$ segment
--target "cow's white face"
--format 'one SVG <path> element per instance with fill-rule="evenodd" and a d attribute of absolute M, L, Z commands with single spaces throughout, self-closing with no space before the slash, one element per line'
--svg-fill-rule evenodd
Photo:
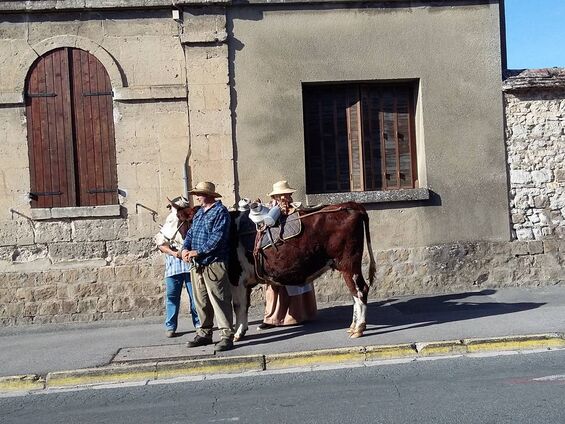
<path fill-rule="evenodd" d="M 238 281 L 238 285 L 245 287 L 248 285 L 255 284 L 256 281 L 254 268 L 254 264 L 250 262 L 247 258 L 245 254 L 245 250 L 241 242 L 238 242 L 237 249 L 237 254 L 238 260 L 242 269 L 242 273 Z M 249 219 L 247 214 L 242 213 L 236 218 L 235 222 L 238 233 L 241 227 L 241 223 L 243 219 Z"/>
<path fill-rule="evenodd" d="M 232 286 L 232 298 L 236 320 L 235 324 L 235 328 L 234 340 L 237 341 L 243 338 L 248 329 L 248 317 L 247 312 L 248 308 L 247 301 L 247 284 L 250 284 L 255 281 L 254 265 L 246 258 L 245 251 L 242 244 L 238 241 L 237 252 L 238 260 L 242 269 L 242 272 L 239 278 L 237 286 Z M 240 226 L 242 219 L 248 219 L 246 213 L 240 213 L 238 217 L 235 220 L 236 229 L 239 233 Z"/>

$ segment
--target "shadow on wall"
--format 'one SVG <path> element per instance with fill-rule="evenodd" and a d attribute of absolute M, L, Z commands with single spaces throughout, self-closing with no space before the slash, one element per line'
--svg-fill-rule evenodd
<path fill-rule="evenodd" d="M 421 207 L 442 206 L 442 200 L 440 195 L 432 190 L 428 190 L 429 192 L 429 199 L 425 200 L 411 201 L 400 201 L 377 203 L 368 203 L 363 206 L 369 211 L 387 210 L 396 209 L 423 208 Z"/>
<path fill-rule="evenodd" d="M 231 120 L 233 156 L 234 164 L 234 180 L 235 202 L 237 203 L 240 199 L 239 175 L 238 170 L 238 155 L 237 132 L 237 102 L 236 75 L 235 62 L 236 52 L 240 51 L 244 48 L 244 44 L 234 36 L 233 29 L 233 19 L 231 10 L 228 9 L 227 16 L 226 29 L 228 40 L 228 67 L 229 77 L 230 99 L 230 109 L 232 120 Z"/>

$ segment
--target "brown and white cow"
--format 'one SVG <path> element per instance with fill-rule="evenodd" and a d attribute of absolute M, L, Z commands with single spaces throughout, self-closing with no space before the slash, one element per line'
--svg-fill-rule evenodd
<path fill-rule="evenodd" d="M 355 201 L 327 206 L 314 211 L 299 211 L 302 223 L 302 230 L 298 236 L 285 240 L 275 248 L 271 247 L 261 251 L 261 267 L 257 273 L 253 252 L 246 250 L 239 230 L 243 227 L 242 220 L 249 219 L 247 213 L 231 212 L 232 222 L 230 238 L 231 255 L 229 267 L 230 277 L 233 287 L 232 294 L 236 318 L 235 333 L 236 340 L 241 339 L 247 330 L 248 326 L 247 312 L 249 299 L 248 288 L 260 283 L 287 285 L 301 285 L 311 282 L 330 268 L 340 272 L 354 300 L 352 321 L 348 331 L 353 339 L 362 336 L 366 326 L 366 307 L 369 288 L 362 275 L 362 261 L 364 246 L 364 240 L 366 236 L 369 261 L 369 285 L 373 282 L 376 266 L 371 244 L 369 228 L 369 217 L 364 207 Z M 179 220 L 190 224 L 196 208 L 178 209 Z"/>

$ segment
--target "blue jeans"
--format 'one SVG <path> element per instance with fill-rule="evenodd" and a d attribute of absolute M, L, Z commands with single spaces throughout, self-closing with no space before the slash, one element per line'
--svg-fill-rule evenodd
<path fill-rule="evenodd" d="M 181 294 L 183 285 L 185 286 L 189 296 L 192 321 L 195 328 L 200 328 L 200 321 L 196 311 L 192 289 L 192 286 L 189 273 L 182 273 L 168 277 L 165 277 L 166 289 L 166 297 L 165 301 L 166 305 L 166 315 L 165 326 L 167 330 L 176 331 L 180 306 Z"/>

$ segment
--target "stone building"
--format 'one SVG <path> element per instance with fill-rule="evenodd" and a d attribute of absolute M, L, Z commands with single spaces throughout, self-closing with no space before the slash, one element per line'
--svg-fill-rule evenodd
<path fill-rule="evenodd" d="M 549 166 L 537 146 L 551 148 L 563 155 L 563 97 L 557 89 L 542 105 L 527 96 L 546 96 L 533 86 L 528 95 L 507 81 L 503 98 L 504 43 L 503 6 L 498 0 L 386 1 L 147 0 L 9 0 L 0 3 L 0 322 L 5 325 L 124 318 L 159 315 L 163 309 L 162 261 L 151 240 L 165 214 L 166 197 L 181 194 L 199 180 L 213 180 L 228 206 L 241 197 L 263 197 L 274 181 L 285 178 L 298 189 L 295 198 L 311 203 L 358 200 L 370 211 L 372 233 L 379 269 L 372 298 L 403 294 L 443 292 L 510 285 L 563 283 L 563 161 L 554 156 Z M 320 301 L 349 298 L 338 276 L 328 273 L 315 284 Z M 505 104 L 508 141 L 505 147 Z"/>

